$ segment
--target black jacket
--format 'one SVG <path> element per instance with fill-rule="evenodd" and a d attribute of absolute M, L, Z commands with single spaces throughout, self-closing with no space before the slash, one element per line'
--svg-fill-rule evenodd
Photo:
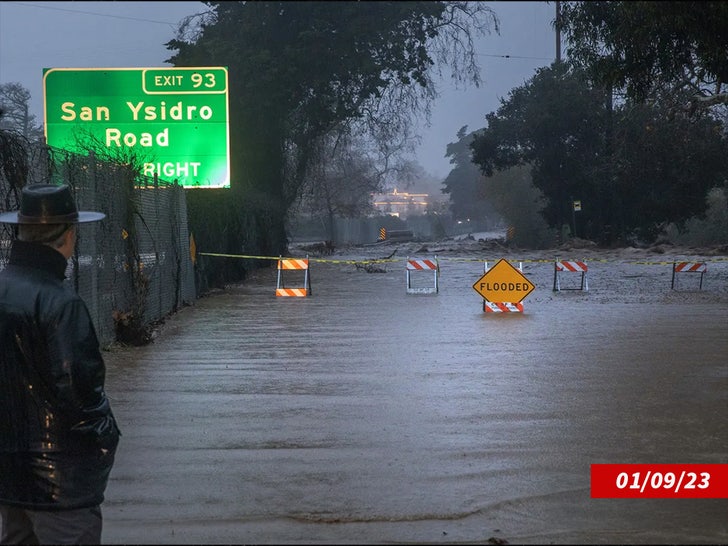
<path fill-rule="evenodd" d="M 40 510 L 76 509 L 102 503 L 120 434 L 104 390 L 105 367 L 96 332 L 86 305 L 64 279 L 67 262 L 63 255 L 48 246 L 15 240 L 13 244 L 8 265 L 0 273 L 0 504 Z"/>

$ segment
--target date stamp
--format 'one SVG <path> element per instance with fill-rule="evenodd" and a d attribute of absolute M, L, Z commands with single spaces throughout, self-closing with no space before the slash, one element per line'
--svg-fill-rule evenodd
<path fill-rule="evenodd" d="M 728 465 L 722 464 L 591 464 L 591 498 L 728 498 Z"/>

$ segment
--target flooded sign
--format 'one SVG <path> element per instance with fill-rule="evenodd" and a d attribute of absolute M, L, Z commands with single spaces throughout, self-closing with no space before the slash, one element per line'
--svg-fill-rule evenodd
<path fill-rule="evenodd" d="M 177 183 L 187 188 L 226 188 L 230 186 L 228 95 L 228 73 L 225 67 L 179 68 L 46 68 L 43 72 L 46 141 L 49 146 L 86 154 L 90 151 L 107 152 L 109 158 L 139 158 L 143 175 Z"/>
<path fill-rule="evenodd" d="M 521 271 L 504 259 L 501 259 L 480 278 L 474 283 L 473 288 L 484 298 L 490 302 L 504 302 L 519 303 L 536 287 L 523 274 Z"/>

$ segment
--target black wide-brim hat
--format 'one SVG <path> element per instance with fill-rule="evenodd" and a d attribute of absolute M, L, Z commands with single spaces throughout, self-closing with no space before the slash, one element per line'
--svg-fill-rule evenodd
<path fill-rule="evenodd" d="M 22 192 L 20 210 L 0 214 L 0 222 L 14 224 L 51 224 L 82 223 L 99 221 L 105 218 L 105 213 L 86 211 L 78 211 L 69 186 L 52 184 L 33 184 L 23 187 Z"/>

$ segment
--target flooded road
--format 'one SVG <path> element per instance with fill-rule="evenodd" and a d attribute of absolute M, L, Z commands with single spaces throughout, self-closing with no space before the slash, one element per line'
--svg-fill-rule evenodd
<path fill-rule="evenodd" d="M 524 313 L 483 313 L 481 296 L 472 288 L 484 271 L 483 259 L 453 254 L 442 257 L 438 294 L 406 294 L 404 259 L 377 265 L 380 272 L 369 273 L 349 262 L 355 254 L 310 263 L 311 297 L 275 297 L 276 269 L 259 270 L 246 284 L 206 297 L 168 319 L 152 345 L 107 351 L 107 389 L 123 433 L 104 508 L 104 543 L 484 543 L 662 543 L 728 543 L 728 499 L 590 499 L 590 463 L 728 463 L 728 262 L 713 263 L 702 290 L 670 290 L 670 268 L 615 258 L 591 266 L 588 291 L 553 291 L 553 265 L 536 260 L 522 264 L 524 274 L 537 287 L 524 301 Z M 432 285 L 430 273 L 418 272 L 424 285 Z"/>

